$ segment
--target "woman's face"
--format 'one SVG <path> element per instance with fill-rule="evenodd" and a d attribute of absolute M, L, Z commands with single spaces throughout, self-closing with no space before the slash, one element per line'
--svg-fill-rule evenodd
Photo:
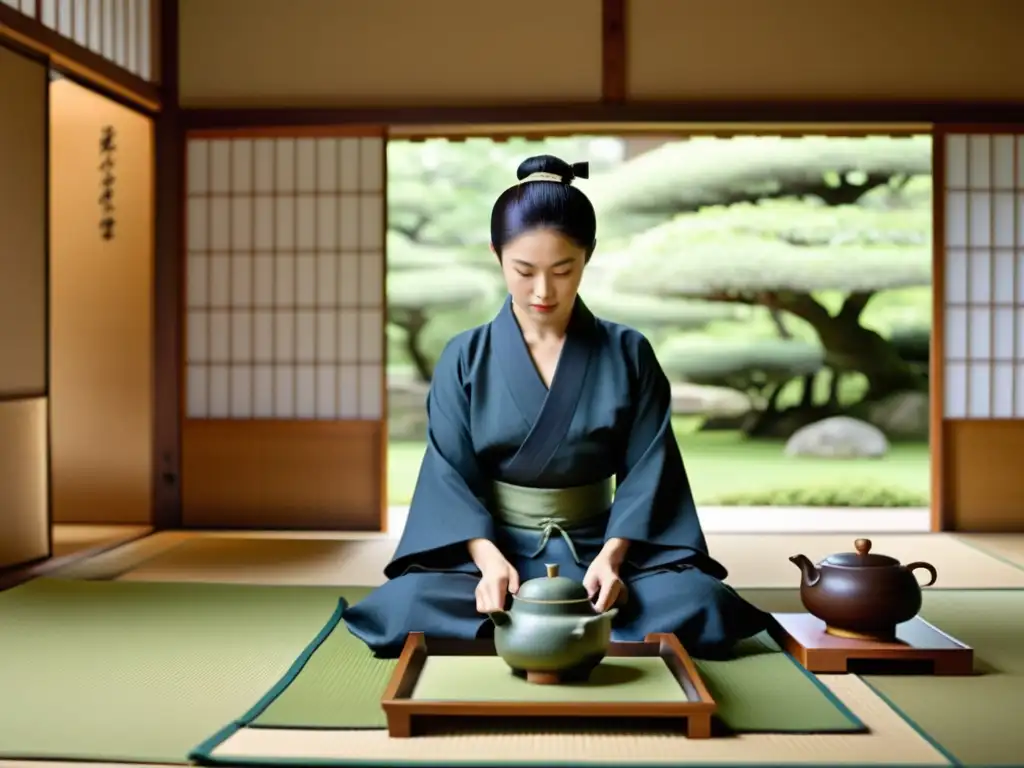
<path fill-rule="evenodd" d="M 516 307 L 537 323 L 543 325 L 565 324 L 570 316 L 583 274 L 586 261 L 586 252 L 556 230 L 542 229 L 522 234 L 504 246 L 501 261 L 503 275 L 509 292 Z"/>

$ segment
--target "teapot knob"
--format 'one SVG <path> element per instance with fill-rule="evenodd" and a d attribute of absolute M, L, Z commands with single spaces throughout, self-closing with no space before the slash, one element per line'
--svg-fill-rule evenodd
<path fill-rule="evenodd" d="M 855 539 L 854 546 L 857 554 L 861 556 L 866 556 L 870 551 L 872 544 L 871 539 L 861 538 Z"/>
<path fill-rule="evenodd" d="M 547 578 L 554 578 L 558 577 L 559 573 L 559 564 L 546 564 Z"/>

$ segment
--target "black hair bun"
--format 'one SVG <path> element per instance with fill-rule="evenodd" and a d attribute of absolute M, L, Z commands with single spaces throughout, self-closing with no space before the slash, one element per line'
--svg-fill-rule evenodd
<path fill-rule="evenodd" d="M 559 158 L 549 155 L 541 155 L 528 158 L 519 165 L 517 172 L 517 179 L 522 180 L 535 173 L 549 173 L 557 175 L 562 179 L 563 183 L 570 184 L 573 180 L 578 178 L 585 179 L 589 178 L 589 162 L 582 162 L 570 164 Z"/>

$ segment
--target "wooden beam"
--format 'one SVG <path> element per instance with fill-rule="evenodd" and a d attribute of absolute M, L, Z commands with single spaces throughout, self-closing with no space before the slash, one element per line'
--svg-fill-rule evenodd
<path fill-rule="evenodd" d="M 128 71 L 41 23 L 38 19 L 25 15 L 6 5 L 0 4 L 0 35 L 49 57 L 51 66 L 60 70 L 122 103 L 147 113 L 158 113 L 161 108 L 160 87 Z"/>
<path fill-rule="evenodd" d="M 949 456 L 946 447 L 946 426 L 944 416 L 945 386 L 945 311 L 946 293 L 945 289 L 946 165 L 946 132 L 938 127 L 933 133 L 932 148 L 932 203 L 933 207 L 932 228 L 932 316 L 930 342 L 929 379 L 930 510 L 930 526 L 932 533 L 953 530 L 954 524 L 949 498 Z"/>
<path fill-rule="evenodd" d="M 234 130 L 258 127 L 269 128 L 327 126 L 351 124 L 401 126 L 459 124 L 482 125 L 490 124 L 517 125 L 552 123 L 588 124 L 596 128 L 608 123 L 742 124 L 787 123 L 813 124 L 944 123 L 979 123 L 1003 125 L 1024 123 L 1024 102 L 790 101 L 707 101 L 697 102 L 521 104 L 516 105 L 412 107 L 231 108 L 188 108 L 181 111 L 186 130 Z"/>
<path fill-rule="evenodd" d="M 183 274 L 185 217 L 185 140 L 178 100 L 178 0 L 162 0 L 160 8 L 159 70 L 162 74 L 163 109 L 155 119 L 154 260 L 154 358 L 153 406 L 154 410 L 152 523 L 156 529 L 180 528 L 182 516 L 180 479 L 181 445 L 180 405 L 182 372 L 181 325 L 184 312 L 181 294 L 181 278 Z"/>
<path fill-rule="evenodd" d="M 470 124 L 390 125 L 387 129 L 388 140 L 421 141 L 436 137 L 443 137 L 450 141 L 458 141 L 470 138 L 488 138 L 494 141 L 505 141 L 516 138 L 539 140 L 552 137 L 568 137 L 581 135 L 625 137 L 656 137 L 660 138 L 701 136 L 728 137 L 753 135 L 798 136 L 811 135 L 841 137 L 884 136 L 909 136 L 929 134 L 932 129 L 932 123 L 878 123 L 834 124 L 822 123 L 806 124 L 793 122 L 785 123 L 640 123 L 583 123 L 545 123 L 512 125 L 492 124 Z M 193 131 L 189 136 L 252 135 L 258 129 L 226 131 Z M 299 134 L 303 131 L 324 130 L 311 128 L 293 129 L 271 129 Z M 330 130 L 342 130 L 343 127 L 332 126 Z"/>
<path fill-rule="evenodd" d="M 626 35 L 627 13 L 627 0 L 603 0 L 602 13 L 602 98 L 605 103 L 621 103 L 627 99 L 627 46 Z"/>

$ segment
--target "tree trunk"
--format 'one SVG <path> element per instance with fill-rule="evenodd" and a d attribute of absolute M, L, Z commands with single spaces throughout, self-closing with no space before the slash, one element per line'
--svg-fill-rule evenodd
<path fill-rule="evenodd" d="M 805 408 L 810 408 L 814 406 L 815 386 L 817 378 L 817 373 L 803 376 L 802 393 L 800 407 Z"/>
<path fill-rule="evenodd" d="M 749 436 L 757 436 L 764 425 L 777 415 L 777 399 L 785 385 L 780 383 L 772 383 L 766 388 L 769 392 L 762 409 L 752 411 L 745 415 L 741 430 Z"/>
<path fill-rule="evenodd" d="M 416 371 L 418 379 L 424 383 L 431 383 L 433 364 L 421 349 L 420 344 L 422 333 L 426 325 L 426 319 L 421 312 L 414 311 L 407 314 L 402 325 L 405 335 L 404 343 L 405 349 Z"/>
<path fill-rule="evenodd" d="M 927 387 L 927 380 L 914 370 L 913 366 L 900 357 L 895 347 L 876 332 L 861 325 L 858 318 L 872 297 L 872 293 L 854 293 L 849 296 L 837 315 L 830 315 L 827 309 L 808 294 L 775 295 L 771 299 L 781 308 L 787 310 L 807 321 L 815 330 L 824 348 L 826 364 L 837 372 L 860 372 L 868 379 L 868 390 L 865 399 L 878 400 L 894 392 L 907 391 L 924 391 Z"/>
<path fill-rule="evenodd" d="M 893 346 L 876 332 L 862 326 L 856 321 L 844 321 L 839 318 L 829 318 L 830 322 L 815 326 L 826 352 L 826 362 L 837 372 L 861 372 L 867 379 L 869 388 L 865 399 L 876 400 L 898 391 L 921 391 L 926 388 L 928 382 L 900 357 Z"/>
<path fill-rule="evenodd" d="M 787 326 L 782 312 L 778 309 L 769 307 L 768 309 L 771 320 L 775 327 L 780 338 L 785 339 L 792 339 L 792 335 Z"/>
<path fill-rule="evenodd" d="M 843 373 L 835 369 L 830 369 L 831 375 L 829 393 L 827 403 L 829 407 L 834 407 L 838 408 L 839 404 L 839 391 L 842 374 Z"/>

